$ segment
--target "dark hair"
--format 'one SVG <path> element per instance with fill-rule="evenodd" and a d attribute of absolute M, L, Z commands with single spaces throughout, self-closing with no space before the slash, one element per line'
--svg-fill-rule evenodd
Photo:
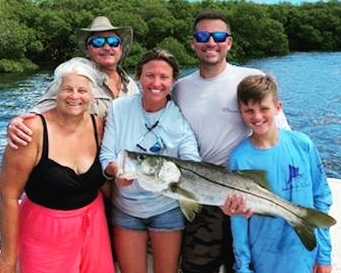
<path fill-rule="evenodd" d="M 196 31 L 196 27 L 197 25 L 200 21 L 208 19 L 209 20 L 220 20 L 224 22 L 226 24 L 228 33 L 232 34 L 231 33 L 230 24 L 226 16 L 222 13 L 218 11 L 212 10 L 204 10 L 197 14 L 197 15 L 194 21 L 193 28 L 194 33 Z"/>
<path fill-rule="evenodd" d="M 142 56 L 139 62 L 137 63 L 136 68 L 136 73 L 135 73 L 137 78 L 140 78 L 142 71 L 142 69 L 143 65 L 153 60 L 162 60 L 168 63 L 173 69 L 173 75 L 174 81 L 178 76 L 180 72 L 180 68 L 178 63 L 175 57 L 167 50 L 165 49 L 155 48 L 145 52 Z"/>
<path fill-rule="evenodd" d="M 255 75 L 251 76 L 248 76 L 242 80 L 239 84 L 237 88 L 237 96 L 239 107 L 241 103 L 247 105 L 249 101 L 255 102 L 259 102 L 263 100 L 267 95 L 272 95 L 275 102 L 279 101 L 278 100 L 278 96 L 277 85 L 275 79 L 269 75 Z"/>

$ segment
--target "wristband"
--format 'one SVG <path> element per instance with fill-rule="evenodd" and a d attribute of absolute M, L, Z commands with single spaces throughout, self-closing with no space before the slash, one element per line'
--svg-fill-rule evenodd
<path fill-rule="evenodd" d="M 104 170 L 103 175 L 106 179 L 110 181 L 110 180 L 114 180 L 116 178 L 114 177 L 116 176 L 112 175 L 107 174 Z"/>

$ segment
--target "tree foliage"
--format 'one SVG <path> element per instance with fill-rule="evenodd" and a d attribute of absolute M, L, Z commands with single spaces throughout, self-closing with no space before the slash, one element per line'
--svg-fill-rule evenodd
<path fill-rule="evenodd" d="M 234 44 L 228 56 L 230 62 L 242 62 L 254 58 L 288 54 L 291 51 L 341 51 L 341 1 L 333 0 L 328 2 L 306 3 L 297 6 L 285 2 L 274 5 L 258 4 L 241 0 L 228 1 L 206 0 L 191 2 L 184 0 L 80 0 L 0 0 L 0 72 L 21 71 L 34 68 L 38 65 L 47 64 L 54 65 L 75 56 L 83 54 L 77 46 L 75 33 L 78 28 L 88 26 L 94 17 L 105 14 L 116 26 L 131 26 L 134 30 L 134 41 L 132 49 L 128 57 L 123 64 L 126 68 L 131 69 L 145 50 L 155 47 L 167 48 L 176 56 L 183 67 L 195 64 L 196 60 L 189 43 L 192 33 L 192 26 L 194 18 L 198 12 L 204 9 L 213 9 L 225 12 L 231 23 Z"/>

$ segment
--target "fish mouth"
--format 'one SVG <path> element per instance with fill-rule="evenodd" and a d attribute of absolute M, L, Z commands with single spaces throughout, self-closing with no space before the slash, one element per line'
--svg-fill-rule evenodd
<path fill-rule="evenodd" d="M 117 160 L 117 175 L 116 173 L 117 178 L 127 179 L 128 180 L 132 180 L 137 178 L 136 163 L 128 157 L 128 155 L 127 151 L 123 150 L 122 150 L 118 153 Z"/>

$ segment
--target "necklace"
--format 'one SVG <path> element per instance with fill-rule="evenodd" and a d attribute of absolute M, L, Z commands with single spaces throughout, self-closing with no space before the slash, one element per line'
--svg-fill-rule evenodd
<path fill-rule="evenodd" d="M 166 110 L 168 103 L 161 109 L 155 112 L 147 112 L 143 106 L 142 103 L 142 99 L 140 105 L 143 116 L 144 121 L 145 123 L 145 127 L 146 127 L 148 131 L 150 131 L 154 129 L 159 125 L 160 121 L 164 114 Z"/>

